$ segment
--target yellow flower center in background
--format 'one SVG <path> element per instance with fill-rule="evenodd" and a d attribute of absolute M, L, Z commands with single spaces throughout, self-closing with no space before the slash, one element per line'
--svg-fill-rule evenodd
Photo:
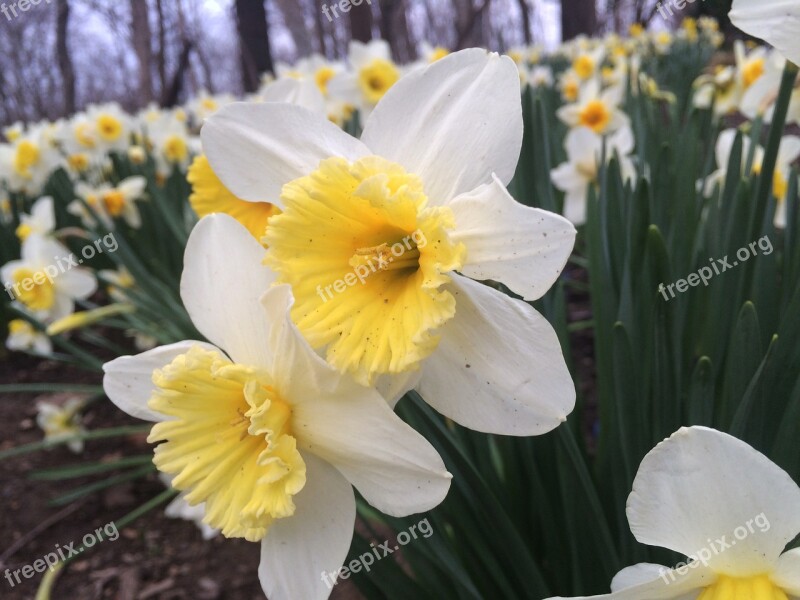
<path fill-rule="evenodd" d="M 579 86 L 578 82 L 570 79 L 565 82 L 562 89 L 562 93 L 565 100 L 569 102 L 573 102 L 577 100 L 579 92 Z"/>
<path fill-rule="evenodd" d="M 362 383 L 371 383 L 376 375 L 412 370 L 437 347 L 439 336 L 434 332 L 455 314 L 455 297 L 441 288 L 451 280 L 447 273 L 462 267 L 466 249 L 450 240 L 447 232 L 455 226 L 453 213 L 446 207 L 428 207 L 421 180 L 398 165 L 373 155 L 352 163 L 340 158 L 325 159 L 314 173 L 286 184 L 281 193 L 285 212 L 270 219 L 264 240 L 270 246 L 266 261 L 279 275 L 279 282 L 291 284 L 296 301 L 292 317 L 314 348 L 327 347 L 327 360 L 342 372 L 350 372 Z"/>
<path fill-rule="evenodd" d="M 148 404 L 150 408 L 170 418 L 154 425 L 148 438 L 150 443 L 161 442 L 154 450 L 154 463 L 160 471 L 176 476 L 171 483 L 176 489 L 187 492 L 186 499 L 192 506 L 205 501 L 206 511 L 204 522 L 221 530 L 226 537 L 242 537 L 250 541 L 260 541 L 274 519 L 291 516 L 296 511 L 292 496 L 301 491 L 306 481 L 306 468 L 292 435 L 292 410 L 272 386 L 270 376 L 261 370 L 232 363 L 220 353 L 195 347 L 152 375 L 156 389 Z"/>
<path fill-rule="evenodd" d="M 21 242 L 25 241 L 30 235 L 33 231 L 30 225 L 23 223 L 21 223 L 17 228 L 15 232 L 18 238 Z"/>
<path fill-rule="evenodd" d="M 763 75 L 765 69 L 764 64 L 764 58 L 754 59 L 746 62 L 742 69 L 743 85 L 748 88 L 754 83 Z"/>
<path fill-rule="evenodd" d="M 30 323 L 24 320 L 20 319 L 16 319 L 9 322 L 9 333 L 12 335 L 30 335 L 34 333 L 34 329 Z"/>
<path fill-rule="evenodd" d="M 72 169 L 79 172 L 83 172 L 88 168 L 89 164 L 89 158 L 87 154 L 83 153 L 77 153 L 68 156 L 68 163 Z"/>
<path fill-rule="evenodd" d="M 773 180 L 773 193 L 776 199 L 780 202 L 784 201 L 788 193 L 789 182 L 780 170 L 776 168 Z"/>
<path fill-rule="evenodd" d="M 87 148 L 95 148 L 95 141 L 91 125 L 85 122 L 83 123 L 78 123 L 75 127 L 74 132 L 76 140 L 83 146 Z"/>
<path fill-rule="evenodd" d="M 124 211 L 126 204 L 126 200 L 124 194 L 120 191 L 115 189 L 104 193 L 102 197 L 103 206 L 111 217 L 119 217 Z"/>
<path fill-rule="evenodd" d="M 326 97 L 328 96 L 328 82 L 334 77 L 336 73 L 334 69 L 328 66 L 323 66 L 316 71 L 314 78 L 320 92 Z"/>
<path fill-rule="evenodd" d="M 218 108 L 218 103 L 212 98 L 204 98 L 201 102 L 201 106 L 205 111 L 212 112 L 216 111 Z"/>
<path fill-rule="evenodd" d="M 55 290 L 51 281 L 43 271 L 34 271 L 31 269 L 22 267 L 15 270 L 12 275 L 14 287 L 14 291 L 19 301 L 32 310 L 36 311 L 49 309 L 55 304 Z"/>
<path fill-rule="evenodd" d="M 579 119 L 580 124 L 589 128 L 597 133 L 601 133 L 605 131 L 609 124 L 611 119 L 611 113 L 608 109 L 603 101 L 599 100 L 591 100 L 580 110 Z"/>
<path fill-rule="evenodd" d="M 163 150 L 165 158 L 169 161 L 175 163 L 183 162 L 188 156 L 188 147 L 184 138 L 177 135 L 172 135 L 165 140 Z"/>
<path fill-rule="evenodd" d="M 400 78 L 400 74 L 396 66 L 390 61 L 378 58 L 373 61 L 359 71 L 359 84 L 364 95 L 370 103 L 376 104 L 385 94 Z"/>
<path fill-rule="evenodd" d="M 123 127 L 121 121 L 112 115 L 102 114 L 97 119 L 97 127 L 99 134 L 103 140 L 111 142 L 119 139 L 123 131 Z"/>
<path fill-rule="evenodd" d="M 635 23 L 630 26 L 629 31 L 630 36 L 636 38 L 640 36 L 644 33 L 644 28 L 642 24 L 638 23 Z"/>
<path fill-rule="evenodd" d="M 772 583 L 768 576 L 764 575 L 746 578 L 736 578 L 722 575 L 712 586 L 706 588 L 696 600 L 788 600 L 787 594 Z"/>
<path fill-rule="evenodd" d="M 434 48 L 431 53 L 429 57 L 429 62 L 432 63 L 437 61 L 446 56 L 450 54 L 450 51 L 446 48 L 439 46 Z"/>
<path fill-rule="evenodd" d="M 27 140 L 23 140 L 17 144 L 13 163 L 13 167 L 16 173 L 22 177 L 27 178 L 31 177 L 30 169 L 38 163 L 40 158 L 40 153 L 38 145 Z"/>
<path fill-rule="evenodd" d="M 191 206 L 200 218 L 213 213 L 224 213 L 230 215 L 242 224 L 255 237 L 260 240 L 266 230 L 268 220 L 271 216 L 280 212 L 276 206 L 267 202 L 248 202 L 240 199 L 227 189 L 213 171 L 205 155 L 199 155 L 194 160 L 188 171 L 187 178 L 192 187 L 192 193 L 189 198 Z"/>
<path fill-rule="evenodd" d="M 582 79 L 587 79 L 592 76 L 595 70 L 595 62 L 590 55 L 581 55 L 576 58 L 573 63 L 573 69 L 578 76 Z"/>

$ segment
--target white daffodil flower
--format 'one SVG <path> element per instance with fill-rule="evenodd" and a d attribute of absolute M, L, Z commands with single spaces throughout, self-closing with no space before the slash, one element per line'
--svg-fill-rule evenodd
<path fill-rule="evenodd" d="M 599 79 L 593 78 L 586 82 L 580 89 L 577 102 L 561 107 L 556 113 L 560 120 L 572 128 L 581 126 L 586 127 L 598 134 L 609 134 L 629 125 L 630 119 L 618 107 L 622 100 L 623 88 L 619 86 L 611 86 L 601 91 Z"/>
<path fill-rule="evenodd" d="M 45 432 L 45 441 L 56 442 L 86 432 L 81 423 L 80 412 L 85 405 L 84 399 L 76 398 L 70 398 L 63 405 L 45 401 L 37 402 L 37 415 L 36 419 L 37 425 Z M 72 452 L 77 454 L 83 451 L 84 443 L 82 439 L 67 441 L 67 446 Z"/>
<path fill-rule="evenodd" d="M 729 15 L 731 22 L 737 27 L 746 33 L 767 42 L 773 46 L 789 60 L 796 64 L 800 64 L 800 4 L 792 0 L 734 0 Z"/>
<path fill-rule="evenodd" d="M 47 335 L 35 329 L 28 321 L 20 319 L 15 319 L 8 322 L 9 334 L 6 340 L 6 347 L 12 351 L 23 351 L 43 356 L 46 356 L 52 353 L 52 343 Z"/>
<path fill-rule="evenodd" d="M 568 160 L 551 171 L 551 180 L 556 187 L 565 193 L 563 215 L 577 227 L 586 223 L 587 206 L 587 197 L 589 186 L 597 182 L 599 165 L 603 154 L 603 137 L 584 127 L 576 127 L 568 132 L 565 142 Z M 616 153 L 619 159 L 623 177 L 628 180 L 634 178 L 634 166 L 628 155 L 634 150 L 634 139 L 630 127 L 624 127 L 606 138 L 606 159 L 611 160 Z"/>
<path fill-rule="evenodd" d="M 476 48 L 452 54 L 402 79 L 375 108 L 359 141 L 325 120 L 297 106 L 274 104 L 232 104 L 209 119 L 202 131 L 204 148 L 215 172 L 229 189 L 244 201 L 272 201 L 284 212 L 269 219 L 266 261 L 278 274 L 278 282 L 291 284 L 296 303 L 292 316 L 305 336 L 339 371 L 352 373 L 363 384 L 387 384 L 385 396 L 394 401 L 416 384 L 428 403 L 453 420 L 474 430 L 513 435 L 538 435 L 556 427 L 574 407 L 575 391 L 552 326 L 530 306 L 473 280 L 498 280 L 529 301 L 541 297 L 558 278 L 574 244 L 575 228 L 561 216 L 518 204 L 505 188 L 515 172 L 522 141 L 522 119 L 517 68 L 512 60 Z"/>
<path fill-rule="evenodd" d="M 403 70 L 392 60 L 390 46 L 385 40 L 373 40 L 366 44 L 351 40 L 349 48 L 349 59 L 350 69 L 338 72 L 329 80 L 327 89 L 330 95 L 360 110 L 362 118 L 366 118 L 381 99 L 402 78 Z"/>
<path fill-rule="evenodd" d="M 192 506 L 205 502 L 205 523 L 226 535 L 261 542 L 260 580 L 269 600 L 324 599 L 330 593 L 319 573 L 337 571 L 345 560 L 351 541 L 356 510 L 353 485 L 374 508 L 397 517 L 432 509 L 446 497 L 451 477 L 431 444 L 397 417 L 379 394 L 340 375 L 311 349 L 289 317 L 293 301 L 288 285 L 273 286 L 275 275 L 262 264 L 264 248 L 232 216 L 214 215 L 204 219 L 194 228 L 187 245 L 180 295 L 194 324 L 211 343 L 184 341 L 106 363 L 104 387 L 110 400 L 129 415 L 155 422 L 148 441 L 159 442 L 153 460 L 159 470 L 174 477 L 172 484 Z"/>
<path fill-rule="evenodd" d="M 0 270 L 0 277 L 7 291 L 11 291 L 19 303 L 41 321 L 57 320 L 73 313 L 75 300 L 88 298 L 96 291 L 97 283 L 93 275 L 85 269 L 73 265 L 75 258 L 68 249 L 56 241 L 37 235 L 31 235 L 23 242 L 21 250 L 21 259 L 6 263 Z"/>
<path fill-rule="evenodd" d="M 147 178 L 140 176 L 133 176 L 125 179 L 115 186 L 105 182 L 94 188 L 84 182 L 78 182 L 75 186 L 75 193 L 89 205 L 100 219 L 105 227 L 109 229 L 114 229 L 114 219 L 122 219 L 131 227 L 137 229 L 142 225 L 141 217 L 136 201 L 143 198 L 147 184 Z M 70 213 L 80 217 L 86 226 L 92 227 L 96 225 L 94 217 L 84 204 L 76 200 L 68 205 L 67 209 Z"/>
<path fill-rule="evenodd" d="M 47 236 L 53 232 L 56 224 L 52 197 L 46 196 L 39 199 L 32 205 L 30 214 L 24 214 L 20 216 L 20 224 L 16 230 L 16 234 L 20 241 L 24 242 L 30 235 L 35 234 L 42 236 Z"/>
<path fill-rule="evenodd" d="M 800 533 L 800 488 L 785 471 L 745 443 L 727 434 L 701 426 L 681 429 L 649 453 L 640 465 L 627 506 L 629 524 L 636 539 L 643 544 L 664 547 L 689 557 L 689 562 L 673 569 L 646 562 L 622 570 L 612 581 L 612 593 L 590 597 L 596 600 L 793 600 L 800 598 L 800 549 L 784 552 L 786 545 Z"/>

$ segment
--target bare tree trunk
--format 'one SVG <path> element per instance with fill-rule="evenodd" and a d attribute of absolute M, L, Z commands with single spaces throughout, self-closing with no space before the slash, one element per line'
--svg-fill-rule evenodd
<path fill-rule="evenodd" d="M 158 20 L 158 37 L 159 43 L 158 47 L 157 64 L 160 92 L 162 97 L 167 86 L 166 65 L 166 40 L 164 14 L 162 0 L 156 0 L 156 4 Z"/>
<path fill-rule="evenodd" d="M 239 35 L 243 89 L 247 92 L 254 92 L 260 84 L 260 75 L 265 72 L 273 71 L 273 63 L 270 46 L 265 0 L 236 0 L 237 31 Z"/>
<path fill-rule="evenodd" d="M 358 41 L 367 42 L 372 39 L 372 31 L 373 21 L 371 5 L 363 1 L 359 6 L 351 5 L 350 16 L 351 38 Z"/>
<path fill-rule="evenodd" d="M 66 114 L 70 115 L 74 113 L 76 109 L 76 100 L 75 77 L 74 69 L 68 44 L 68 30 L 70 10 L 70 5 L 69 0 L 62 0 L 58 5 L 56 35 L 56 49 L 60 74 L 62 82 L 64 101 L 63 107 Z"/>
<path fill-rule="evenodd" d="M 530 12 L 531 8 L 527 0 L 518 0 L 519 5 L 522 17 L 522 22 L 525 44 L 529 46 L 532 44 L 531 23 L 531 17 Z"/>
<path fill-rule="evenodd" d="M 163 106 L 168 107 L 174 107 L 178 102 L 184 79 L 184 75 L 190 67 L 190 59 L 192 48 L 192 43 L 188 40 L 184 40 L 184 44 L 179 59 L 179 63 L 173 77 L 172 81 L 165 90 L 162 99 Z"/>
<path fill-rule="evenodd" d="M 316 31 L 318 39 L 319 53 L 323 56 L 330 58 L 332 57 L 328 52 L 326 31 L 323 19 L 323 12 L 322 12 L 319 0 L 312 0 L 312 5 L 314 12 L 314 16 Z M 320 1 L 324 2 L 327 0 L 322 0 Z"/>
<path fill-rule="evenodd" d="M 483 23 L 482 19 L 485 12 L 490 6 L 492 0 L 483 0 L 482 4 L 476 8 L 472 5 L 471 0 L 468 2 L 469 10 L 457 31 L 456 50 L 471 47 L 484 46 L 481 33 Z"/>
<path fill-rule="evenodd" d="M 147 0 L 130 0 L 131 12 L 131 25 L 134 50 L 138 61 L 139 81 L 138 89 L 140 101 L 143 106 L 153 99 L 153 91 L 150 67 L 152 59 L 151 38 Z"/>
<path fill-rule="evenodd" d="M 561 12 L 562 40 L 567 41 L 576 37 L 581 34 L 590 35 L 595 34 L 597 27 L 597 16 L 595 0 L 561 0 Z"/>

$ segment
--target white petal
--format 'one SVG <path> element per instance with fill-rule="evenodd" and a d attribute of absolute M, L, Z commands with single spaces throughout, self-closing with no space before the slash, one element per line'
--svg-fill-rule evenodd
<path fill-rule="evenodd" d="M 263 591 L 270 600 L 326 600 L 332 588 L 324 582 L 323 575 L 337 572 L 345 561 L 351 544 L 356 512 L 355 499 L 351 485 L 336 469 L 306 452 L 303 456 L 307 470 L 307 481 L 305 487 L 294 498 L 296 513 L 290 517 L 276 520 L 261 543 L 261 559 L 258 572 Z"/>
<path fill-rule="evenodd" d="M 625 568 L 616 574 L 611 583 L 611 588 L 612 592 L 618 591 L 650 582 L 660 577 L 662 573 L 669 571 L 671 569 L 661 565 L 649 563 L 640 563 Z"/>
<path fill-rule="evenodd" d="M 744 577 L 770 571 L 788 542 L 800 532 L 800 489 L 787 473 L 745 443 L 727 434 L 700 427 L 681 429 L 649 453 L 642 462 L 634 482 L 627 509 L 632 532 L 641 543 L 668 548 L 688 556 L 697 556 L 700 552 L 710 555 L 706 563 L 716 571 Z"/>
<path fill-rule="evenodd" d="M 203 218 L 193 230 L 187 243 L 181 287 L 181 297 L 194 325 L 211 342 L 226 351 L 234 362 L 252 366 L 265 366 L 268 360 L 266 340 L 270 328 L 259 299 L 274 281 L 275 274 L 262 264 L 265 250 L 238 221 L 225 214 L 215 214 Z"/>
<path fill-rule="evenodd" d="M 696 567 L 684 567 L 683 575 L 674 570 L 665 569 L 663 573 L 656 572 L 648 579 L 641 581 L 653 565 L 631 567 L 619 573 L 612 584 L 613 593 L 587 597 L 573 597 L 568 600 L 694 600 L 702 589 L 712 584 L 716 579 L 716 575 L 709 569 L 698 563 Z M 631 587 L 615 587 L 624 582 L 636 583 Z M 551 598 L 547 600 L 563 600 L 560 598 Z"/>
<path fill-rule="evenodd" d="M 92 295 L 97 290 L 97 281 L 92 273 L 83 269 L 75 269 L 65 272 L 54 279 L 56 290 L 73 298 L 84 299 Z"/>
<path fill-rule="evenodd" d="M 493 182 L 454 199 L 450 206 L 454 213 L 457 225 L 452 239 L 465 243 L 467 250 L 467 260 L 462 270 L 463 274 L 474 279 L 499 281 L 527 300 L 539 299 L 553 285 L 562 271 L 574 245 L 576 230 L 568 220 L 551 212 L 525 206 L 517 202 L 498 179 L 494 178 Z"/>
<path fill-rule="evenodd" d="M 773 581 L 788 593 L 794 596 L 800 596 L 800 547 L 782 554 L 778 562 L 778 566 L 775 572 L 772 576 Z"/>
<path fill-rule="evenodd" d="M 419 390 L 427 402 L 442 414 L 470 429 L 495 434 L 525 436 L 543 434 L 557 427 L 575 407 L 575 387 L 565 363 L 557 336 L 548 321 L 527 304 L 456 274 L 450 287 L 457 301 L 455 317 L 443 327 L 440 345 L 425 364 Z"/>
<path fill-rule="evenodd" d="M 583 188 L 576 191 L 568 191 L 565 196 L 563 209 L 564 217 L 577 226 L 581 226 L 585 224 L 587 215 L 587 189 Z"/>
<path fill-rule="evenodd" d="M 287 104 L 269 103 L 233 103 L 223 108 L 207 119 L 201 131 L 203 146 L 213 170 L 229 190 L 241 199 L 257 202 L 266 201 L 280 205 L 280 192 L 285 183 L 314 172 L 322 159 L 337 156 L 353 161 L 370 153 L 359 140 L 347 134 L 323 116 L 313 113 L 302 107 Z"/>
<path fill-rule="evenodd" d="M 428 441 L 399 418 L 377 392 L 343 379 L 335 394 L 310 400 L 293 407 L 295 435 L 301 447 L 335 466 L 359 491 L 370 504 L 382 512 L 394 516 L 404 516 L 432 509 L 444 499 L 449 488 L 451 478 L 438 454 Z"/>
<path fill-rule="evenodd" d="M 105 393 L 116 406 L 131 416 L 148 421 L 164 421 L 166 417 L 150 409 L 147 404 L 155 388 L 152 381 L 153 372 L 166 366 L 178 356 L 185 353 L 193 346 L 199 346 L 205 349 L 217 351 L 216 348 L 206 343 L 194 341 L 184 341 L 173 344 L 159 347 L 134 356 L 123 356 L 103 365 L 104 375 L 103 385 Z"/>
<path fill-rule="evenodd" d="M 422 375 L 422 370 L 418 369 L 413 371 L 402 373 L 398 375 L 386 374 L 379 376 L 375 382 L 375 388 L 386 401 L 391 408 L 394 408 L 401 398 L 409 391 L 415 389 L 418 385 Z"/>
<path fill-rule="evenodd" d="M 308 79 L 299 80 L 291 78 L 287 78 L 272 82 L 263 88 L 260 94 L 261 99 L 265 102 L 277 102 L 293 104 L 306 108 L 312 112 L 321 115 L 325 115 L 325 99 L 315 81 Z"/>
<path fill-rule="evenodd" d="M 375 153 L 400 164 L 421 177 L 430 202 L 435 205 L 444 204 L 456 196 L 489 182 L 494 171 L 505 185 L 513 177 L 519 157 L 523 130 L 518 70 L 512 60 L 480 49 L 470 49 L 454 53 L 424 68 L 411 73 L 395 84 L 378 104 L 365 125 L 362 140 Z"/>
<path fill-rule="evenodd" d="M 290 311 L 294 303 L 290 285 L 277 285 L 261 296 L 263 320 L 268 323 L 269 333 L 261 340 L 267 357 L 261 364 L 275 379 L 281 390 L 281 394 L 295 404 L 320 397 L 322 393 L 330 393 L 339 385 L 342 375 L 313 350 L 292 320 Z"/>
<path fill-rule="evenodd" d="M 788 59 L 796 64 L 800 64 L 800 39 L 797 34 L 800 29 L 800 6 L 795 0 L 734 0 L 729 16 L 732 23 L 738 28 L 754 37 L 760 38 L 772 45 Z"/>

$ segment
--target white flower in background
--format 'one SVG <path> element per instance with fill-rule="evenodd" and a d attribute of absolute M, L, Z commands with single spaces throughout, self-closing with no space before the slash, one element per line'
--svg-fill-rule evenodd
<path fill-rule="evenodd" d="M 328 83 L 329 94 L 343 102 L 358 108 L 361 112 L 362 118 L 366 118 L 378 102 L 400 79 L 402 75 L 401 68 L 392 60 L 389 44 L 383 40 L 373 40 L 366 44 L 356 41 L 350 41 L 349 54 L 350 70 L 344 71 L 334 76 Z"/>
<path fill-rule="evenodd" d="M 8 322 L 9 333 L 6 343 L 6 347 L 12 351 L 28 352 L 39 355 L 46 356 L 52 354 L 52 344 L 48 336 L 34 328 L 28 321 L 21 319 L 15 319 Z"/>
<path fill-rule="evenodd" d="M 782 138 L 778 153 L 774 175 L 772 192 L 777 202 L 774 220 L 774 225 L 779 228 L 784 228 L 786 221 L 786 203 L 790 185 L 791 166 L 800 156 L 800 137 L 789 135 Z M 703 185 L 704 196 L 711 196 L 719 185 L 721 190 L 727 176 L 730 161 L 737 130 L 730 129 L 722 132 L 718 138 L 715 150 L 717 164 L 717 168 L 705 181 Z M 752 149 L 752 142 L 748 136 L 742 136 L 742 149 L 741 168 L 745 170 L 751 150 L 753 154 L 752 173 L 756 175 L 760 174 L 765 150 L 759 145 Z"/>
<path fill-rule="evenodd" d="M 207 118 L 213 114 L 223 106 L 235 101 L 235 98 L 229 94 L 223 94 L 213 95 L 209 94 L 207 90 L 201 90 L 197 96 L 187 103 L 186 109 L 193 119 L 195 126 L 199 127 L 203 122 Z"/>
<path fill-rule="evenodd" d="M 573 60 L 570 69 L 580 81 L 587 81 L 598 76 L 605 57 L 606 50 L 603 46 L 599 46 L 589 51 L 582 51 L 578 53 Z"/>
<path fill-rule="evenodd" d="M 296 302 L 292 315 L 303 333 L 342 372 L 352 373 L 362 383 L 387 384 L 390 401 L 416 385 L 429 404 L 456 422 L 476 430 L 515 435 L 541 434 L 556 427 L 574 407 L 575 390 L 553 329 L 532 307 L 473 280 L 498 280 L 529 301 L 541 297 L 557 280 L 574 244 L 575 228 L 559 215 L 517 204 L 505 188 L 515 172 L 522 142 L 522 118 L 517 67 L 510 59 L 476 49 L 454 53 L 402 79 L 381 101 L 367 121 L 361 141 L 350 136 L 332 124 L 296 106 L 277 104 L 234 104 L 209 118 L 202 132 L 204 148 L 216 174 L 241 200 L 275 202 L 283 212 L 270 218 L 264 240 L 269 247 L 266 260 L 282 283 L 290 283 Z"/>
<path fill-rule="evenodd" d="M 558 86 L 563 100 L 568 103 L 574 103 L 578 101 L 580 95 L 582 82 L 574 73 L 569 70 L 566 70 L 559 75 Z"/>
<path fill-rule="evenodd" d="M 595 184 L 598 178 L 598 168 L 603 154 L 603 137 L 584 127 L 577 127 L 569 131 L 565 143 L 568 160 L 551 171 L 551 180 L 556 187 L 565 193 L 563 213 L 565 217 L 578 227 L 586 222 L 588 186 Z M 611 136 L 606 137 L 606 159 L 611 160 L 616 153 L 619 159 L 622 174 L 625 179 L 632 179 L 634 175 L 634 166 L 628 155 L 634 151 L 633 133 L 629 127 L 624 127 Z"/>
<path fill-rule="evenodd" d="M 160 177 L 168 177 L 176 168 L 185 171 L 194 155 L 199 154 L 200 146 L 198 138 L 190 134 L 187 126 L 185 113 L 177 111 L 163 112 L 157 121 L 146 125 L 147 142 L 150 147 L 156 163 L 157 173 Z"/>
<path fill-rule="evenodd" d="M 82 425 L 80 412 L 85 404 L 84 400 L 77 398 L 70 398 L 63 405 L 45 401 L 37 402 L 37 424 L 44 432 L 46 441 L 55 442 L 81 434 L 86 431 Z M 67 443 L 68 448 L 74 453 L 81 453 L 84 446 L 83 440 L 77 439 Z"/>
<path fill-rule="evenodd" d="M 657 54 L 666 54 L 671 51 L 674 40 L 673 34 L 670 31 L 664 30 L 665 31 L 653 32 L 651 37 L 651 41 Z"/>
<path fill-rule="evenodd" d="M 170 518 L 175 518 L 190 521 L 194 523 L 200 531 L 204 540 L 209 540 L 219 535 L 220 531 L 210 526 L 203 522 L 203 518 L 205 517 L 206 507 L 205 503 L 200 503 L 193 506 L 187 502 L 186 497 L 187 493 L 181 493 L 170 502 L 165 509 L 165 515 Z M 159 477 L 166 487 L 171 488 L 174 477 L 160 471 Z"/>
<path fill-rule="evenodd" d="M 21 250 L 21 259 L 6 263 L 0 270 L 0 277 L 5 287 L 13 291 L 17 301 L 21 304 L 40 321 L 56 320 L 71 314 L 74 309 L 75 300 L 86 299 L 95 292 L 97 285 L 95 278 L 89 271 L 80 267 L 69 267 L 71 252 L 65 247 L 54 240 L 37 235 L 31 235 L 23 242 Z"/>
<path fill-rule="evenodd" d="M 577 102 L 559 108 L 556 114 L 560 120 L 572 128 L 581 126 L 586 127 L 599 134 L 605 134 L 612 133 L 629 125 L 629 118 L 618 107 L 622 100 L 624 89 L 620 86 L 612 86 L 601 91 L 600 84 L 597 79 L 591 79 L 580 88 Z"/>
<path fill-rule="evenodd" d="M 527 83 L 533 88 L 545 87 L 548 88 L 553 86 L 554 79 L 551 67 L 544 65 L 542 66 L 535 66 L 528 71 L 527 79 Z"/>
<path fill-rule="evenodd" d="M 742 97 L 740 111 L 751 120 L 761 116 L 766 123 L 771 123 L 785 65 L 787 60 L 777 51 L 773 51 L 765 60 L 762 74 L 747 90 Z M 789 109 L 787 115 L 787 123 L 800 123 L 800 89 L 795 87 L 791 96 Z"/>
<path fill-rule="evenodd" d="M 60 161 L 60 156 L 48 137 L 45 128 L 41 126 L 32 126 L 9 144 L 0 144 L 0 173 L 5 174 L 6 182 L 11 191 L 24 192 L 31 196 L 39 194 L 47 179 Z"/>
<path fill-rule="evenodd" d="M 426 41 L 422 41 L 418 55 L 420 59 L 417 66 L 423 66 L 437 61 L 452 53 L 448 48 L 441 46 L 434 46 Z"/>
<path fill-rule="evenodd" d="M 24 242 L 29 236 L 34 234 L 46 237 L 52 233 L 55 227 L 55 217 L 52 197 L 46 196 L 39 199 L 32 205 L 30 214 L 24 214 L 20 215 L 20 224 L 16 230 L 16 235 L 21 242 Z"/>
<path fill-rule="evenodd" d="M 396 517 L 432 509 L 446 497 L 451 477 L 432 445 L 396 416 L 378 393 L 341 376 L 310 348 L 289 317 L 293 300 L 288 286 L 271 287 L 275 275 L 262 264 L 263 248 L 240 223 L 226 215 L 215 215 L 202 219 L 190 235 L 180 293 L 194 325 L 213 344 L 189 341 L 163 346 L 136 356 L 119 358 L 105 365 L 104 391 L 117 406 L 133 416 L 154 422 L 148 441 L 157 443 L 153 460 L 159 470 L 174 477 L 172 484 L 192 506 L 205 502 L 205 523 L 226 535 L 261 542 L 259 578 L 270 600 L 323 599 L 330 593 L 318 573 L 337 571 L 347 556 L 353 532 L 356 508 L 352 486 L 375 508 Z"/>
<path fill-rule="evenodd" d="M 2 133 L 4 138 L 9 142 L 14 142 L 18 139 L 24 134 L 25 128 L 24 123 L 18 121 L 2 129 Z"/>
<path fill-rule="evenodd" d="M 147 182 L 146 178 L 141 176 L 133 176 L 125 179 L 115 186 L 105 182 L 96 187 L 91 186 L 83 182 L 78 182 L 75 186 L 75 192 L 77 196 L 85 201 L 88 206 L 92 208 L 107 229 L 114 229 L 114 219 L 123 219 L 130 227 L 138 229 L 141 225 L 141 218 L 136 201 L 143 199 Z M 79 200 L 75 200 L 67 206 L 67 211 L 81 218 L 86 227 L 96 227 L 94 216 Z"/>
<path fill-rule="evenodd" d="M 622 570 L 611 583 L 612 593 L 590 597 L 596 600 L 784 600 L 800 598 L 800 549 L 784 552 L 788 543 L 800 533 L 800 488 L 786 472 L 747 444 L 727 434 L 700 426 L 681 429 L 650 452 L 642 461 L 627 503 L 627 514 L 631 530 L 638 541 L 645 545 L 663 547 L 691 558 L 686 566 L 674 569 L 648 563 L 642 563 Z"/>
<path fill-rule="evenodd" d="M 773 46 L 785 57 L 796 65 L 800 64 L 800 4 L 791 0 L 734 0 L 729 15 L 731 22 L 737 27 L 749 35 L 764 40 Z"/>
<path fill-rule="evenodd" d="M 284 63 L 277 63 L 276 68 L 277 74 L 279 79 L 285 79 L 308 80 L 314 83 L 323 97 L 328 98 L 330 95 L 328 85 L 333 78 L 337 75 L 347 71 L 343 63 L 336 61 L 330 61 L 317 53 L 310 56 L 302 59 L 291 66 Z"/>
<path fill-rule="evenodd" d="M 109 103 L 101 105 L 90 105 L 86 111 L 86 124 L 92 126 L 93 130 L 88 129 L 97 148 L 101 149 L 105 152 L 110 151 L 124 152 L 129 145 L 132 131 L 130 118 L 117 103 Z"/>
<path fill-rule="evenodd" d="M 695 106 L 702 108 L 710 108 L 713 99 L 715 114 L 725 115 L 739 110 L 747 91 L 762 78 L 768 67 L 770 59 L 770 55 L 766 48 L 760 46 L 747 53 L 745 44 L 739 39 L 734 44 L 734 52 L 736 60 L 735 66 L 719 67 L 713 75 L 703 75 L 695 82 L 696 92 L 694 102 Z"/>

